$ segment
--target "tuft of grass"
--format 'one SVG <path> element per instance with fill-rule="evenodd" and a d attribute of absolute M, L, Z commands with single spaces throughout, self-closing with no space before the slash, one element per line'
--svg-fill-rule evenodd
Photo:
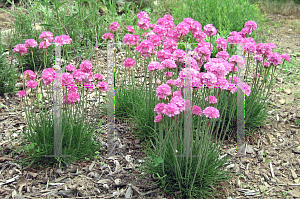
<path fill-rule="evenodd" d="M 300 10 L 300 1 L 298 0 L 250 0 L 251 3 L 258 3 L 262 12 L 270 14 L 279 14 L 287 16 L 290 15 L 298 15 Z"/>

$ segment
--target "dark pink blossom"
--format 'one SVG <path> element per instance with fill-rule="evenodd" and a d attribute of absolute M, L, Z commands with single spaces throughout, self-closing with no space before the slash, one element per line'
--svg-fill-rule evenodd
<path fill-rule="evenodd" d="M 33 48 L 39 45 L 38 44 L 34 39 L 27 39 L 25 42 L 25 46 L 28 48 Z"/>
<path fill-rule="evenodd" d="M 23 44 L 19 44 L 14 47 L 13 51 L 18 53 L 22 56 L 26 54 L 27 53 L 27 49 L 25 45 Z"/>

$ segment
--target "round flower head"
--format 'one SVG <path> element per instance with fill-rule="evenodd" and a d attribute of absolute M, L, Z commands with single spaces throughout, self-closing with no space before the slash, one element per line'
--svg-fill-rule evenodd
<path fill-rule="evenodd" d="M 161 40 L 164 39 L 164 38 L 167 34 L 167 30 L 164 26 L 158 25 L 157 25 L 153 28 L 153 32 L 157 34 L 161 39 Z"/>
<path fill-rule="evenodd" d="M 221 51 L 226 51 L 227 49 L 227 44 L 228 42 L 223 38 L 219 38 L 215 41 L 217 44 L 217 50 L 219 51 L 223 50 Z"/>
<path fill-rule="evenodd" d="M 248 96 L 250 95 L 251 91 L 251 87 L 246 83 L 238 83 L 238 87 L 242 90 L 242 92 Z"/>
<path fill-rule="evenodd" d="M 130 68 L 132 68 L 134 64 L 135 65 L 136 64 L 135 60 L 131 58 L 128 58 L 124 60 L 123 65 L 124 66 Z"/>
<path fill-rule="evenodd" d="M 18 97 L 25 97 L 26 95 L 26 93 L 23 89 L 21 92 L 20 90 L 17 94 Z"/>
<path fill-rule="evenodd" d="M 118 22 L 112 22 L 109 28 L 110 31 L 115 32 L 120 28 L 120 24 L 119 26 Z"/>
<path fill-rule="evenodd" d="M 149 16 L 147 12 L 141 11 L 141 12 L 137 14 L 137 16 L 139 20 L 144 19 L 145 19 L 149 20 Z"/>
<path fill-rule="evenodd" d="M 46 41 L 50 43 L 53 41 L 53 34 L 52 33 L 48 31 L 43 31 L 45 32 L 41 32 L 43 33 L 38 37 L 44 41 Z"/>
<path fill-rule="evenodd" d="M 73 72 L 73 76 L 76 82 L 80 83 L 86 78 L 85 74 L 86 73 L 81 70 L 82 69 L 77 69 Z"/>
<path fill-rule="evenodd" d="M 96 80 L 101 81 L 103 78 L 104 77 L 100 74 L 94 74 L 93 78 Z"/>
<path fill-rule="evenodd" d="M 229 53 L 228 53 L 225 51 L 221 51 L 216 54 L 216 58 L 227 60 L 229 57 Z"/>
<path fill-rule="evenodd" d="M 257 29 L 257 25 L 256 22 L 252 21 L 247 21 L 244 26 L 245 28 L 249 28 L 251 31 L 255 31 Z"/>
<path fill-rule="evenodd" d="M 102 37 L 102 39 L 107 40 L 114 40 L 114 37 L 112 33 L 104 33 Z"/>
<path fill-rule="evenodd" d="M 170 86 L 166 84 L 161 84 L 163 85 L 158 86 L 156 90 L 157 96 L 162 99 L 166 99 L 166 97 L 171 95 L 172 93 L 171 87 Z"/>
<path fill-rule="evenodd" d="M 219 110 L 213 107 L 206 107 L 203 111 L 203 113 L 206 117 L 211 118 L 219 118 L 220 116 Z"/>
<path fill-rule="evenodd" d="M 184 58 L 186 54 L 184 50 L 178 49 L 174 51 L 172 55 L 172 58 L 175 60 L 183 61 L 183 57 Z"/>
<path fill-rule="evenodd" d="M 170 59 L 165 59 L 167 60 L 162 61 L 161 66 L 162 64 L 163 68 L 169 68 L 170 69 L 178 67 L 177 66 L 174 60 Z"/>
<path fill-rule="evenodd" d="M 100 91 L 107 91 L 108 89 L 108 84 L 105 82 L 99 82 L 96 87 L 100 89 Z"/>
<path fill-rule="evenodd" d="M 177 42 L 175 40 L 171 39 L 165 39 L 163 42 L 164 49 L 167 50 L 168 50 L 172 53 L 176 50 L 178 49 Z"/>
<path fill-rule="evenodd" d="M 52 44 L 47 41 L 42 41 L 39 45 L 39 49 L 46 49 Z"/>
<path fill-rule="evenodd" d="M 195 31 L 197 32 L 193 32 L 193 36 L 197 42 L 200 42 L 204 40 L 205 38 L 206 40 L 206 34 L 204 32 L 200 31 Z"/>
<path fill-rule="evenodd" d="M 281 64 L 282 63 L 282 59 L 280 55 L 281 54 L 279 54 L 275 52 L 274 52 L 268 56 L 268 61 L 275 66 Z"/>
<path fill-rule="evenodd" d="M 166 83 L 171 87 L 173 87 L 175 84 L 175 80 L 171 79 L 169 79 L 169 81 L 168 79 Z M 169 76 L 169 78 L 170 78 L 170 77 Z M 173 94 L 173 96 L 174 96 L 174 95 Z"/>
<path fill-rule="evenodd" d="M 28 87 L 33 89 L 37 87 L 38 83 L 36 81 L 32 80 L 31 80 L 27 82 L 26 85 Z"/>
<path fill-rule="evenodd" d="M 152 71 L 159 70 L 163 68 L 161 64 L 160 63 L 156 61 L 153 61 L 149 63 L 148 67 L 148 71 Z"/>
<path fill-rule="evenodd" d="M 263 60 L 263 59 L 262 55 L 258 54 L 255 54 L 253 57 L 253 59 L 257 61 L 258 62 L 262 62 Z"/>
<path fill-rule="evenodd" d="M 172 57 L 172 55 L 170 51 L 169 50 L 165 50 L 163 49 L 159 51 L 158 50 L 158 55 L 157 56 L 161 62 L 167 59 L 171 59 Z"/>
<path fill-rule="evenodd" d="M 157 122 L 158 123 L 162 121 L 163 117 L 163 115 L 157 115 L 154 120 L 154 122 Z"/>
<path fill-rule="evenodd" d="M 39 45 L 38 44 L 34 39 L 33 39 L 27 39 L 25 42 L 25 47 L 29 48 L 33 48 Z"/>
<path fill-rule="evenodd" d="M 55 77 L 55 70 L 52 68 L 46 68 L 43 72 L 42 78 L 45 85 L 49 85 L 50 83 L 54 81 Z"/>
<path fill-rule="evenodd" d="M 172 98 L 170 102 L 171 103 L 172 103 L 176 104 L 180 112 L 181 112 L 185 110 L 185 100 L 180 96 L 176 96 Z"/>
<path fill-rule="evenodd" d="M 78 91 L 78 87 L 77 86 L 73 84 L 74 85 L 67 85 L 67 91 L 70 92 L 77 92 Z"/>
<path fill-rule="evenodd" d="M 164 17 L 162 17 L 170 21 L 174 21 L 173 17 L 170 15 L 164 15 Z"/>
<path fill-rule="evenodd" d="M 208 100 L 210 104 L 214 104 L 217 103 L 218 100 L 217 99 L 215 96 L 208 96 L 210 97 L 206 97 L 205 99 L 207 102 Z"/>
<path fill-rule="evenodd" d="M 14 47 L 13 51 L 18 53 L 22 56 L 26 54 L 27 53 L 27 49 L 25 45 L 23 44 L 19 44 Z"/>
<path fill-rule="evenodd" d="M 87 60 L 83 61 L 82 61 L 80 65 L 80 68 L 83 72 L 88 73 L 92 71 L 93 66 L 91 62 Z"/>
<path fill-rule="evenodd" d="M 159 103 L 155 106 L 154 111 L 158 114 L 163 114 L 165 109 L 165 105 L 167 105 L 163 103 Z"/>
<path fill-rule="evenodd" d="M 177 91 L 173 92 L 173 97 L 177 96 L 182 97 L 181 91 Z"/>
<path fill-rule="evenodd" d="M 151 35 L 148 37 L 148 40 L 152 41 L 154 46 L 156 46 L 156 47 L 161 45 L 161 38 L 155 34 Z"/>
<path fill-rule="evenodd" d="M 140 19 L 139 23 L 138 21 L 138 26 L 140 29 L 147 30 L 149 27 L 149 21 L 146 19 Z"/>
<path fill-rule="evenodd" d="M 189 32 L 190 25 L 184 22 L 180 22 L 176 27 L 175 29 L 177 32 L 180 38 L 181 37 L 182 37 L 188 34 Z"/>
<path fill-rule="evenodd" d="M 143 57 L 151 56 L 152 54 L 156 54 L 155 48 L 152 41 L 146 40 L 143 41 L 137 46 L 135 50 L 139 52 Z"/>
<path fill-rule="evenodd" d="M 213 36 L 217 33 L 217 29 L 211 24 L 207 24 L 204 28 L 203 32 L 209 37 Z"/>
<path fill-rule="evenodd" d="M 170 103 L 165 106 L 165 110 L 164 112 L 167 116 L 172 117 L 174 117 L 176 115 L 180 114 L 180 113 L 179 109 L 177 105 L 173 103 Z"/>
<path fill-rule="evenodd" d="M 69 104 L 73 104 L 80 100 L 80 97 L 78 93 L 74 92 L 69 92 L 71 93 L 66 93 L 63 97 L 63 99 L 64 103 Z"/>
<path fill-rule="evenodd" d="M 192 114 L 201 116 L 202 114 L 202 109 L 198 106 L 194 105 L 192 109 Z"/>
<path fill-rule="evenodd" d="M 65 70 L 68 71 L 72 71 L 72 73 L 75 69 L 75 66 L 70 64 L 66 66 Z"/>
<path fill-rule="evenodd" d="M 74 80 L 73 75 L 67 72 L 65 73 L 63 73 L 62 76 L 62 85 L 65 86 L 70 85 L 74 85 Z"/>
<path fill-rule="evenodd" d="M 128 26 L 126 27 L 128 31 L 128 32 L 133 33 L 135 33 L 134 27 L 132 26 Z"/>
<path fill-rule="evenodd" d="M 31 70 L 27 70 L 25 71 L 24 71 L 23 75 L 24 79 L 29 80 L 34 80 L 36 76 L 34 72 Z"/>
<path fill-rule="evenodd" d="M 164 74 L 167 78 L 171 78 L 173 75 L 173 73 L 171 72 L 165 72 Z"/>
<path fill-rule="evenodd" d="M 198 32 L 200 32 L 198 31 L 202 32 L 202 28 L 201 24 L 197 21 L 193 21 L 190 25 L 190 29 L 191 33 L 195 34 L 193 33 Z"/>
<path fill-rule="evenodd" d="M 68 35 L 62 35 L 55 37 L 54 42 L 55 43 L 60 46 L 62 46 L 66 44 L 70 44 L 72 40 Z"/>
<path fill-rule="evenodd" d="M 282 54 L 281 57 L 282 59 L 288 61 L 286 62 L 290 62 L 290 55 L 286 54 Z"/>

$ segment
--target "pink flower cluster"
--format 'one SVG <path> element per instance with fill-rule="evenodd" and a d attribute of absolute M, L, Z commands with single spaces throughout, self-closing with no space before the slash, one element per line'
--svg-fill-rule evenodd
<path fill-rule="evenodd" d="M 135 60 L 131 58 L 128 58 L 124 60 L 123 65 L 124 66 L 130 68 L 132 68 L 134 64 L 135 65 L 136 64 Z"/>
<path fill-rule="evenodd" d="M 54 42 L 55 43 L 60 46 L 67 45 L 65 44 L 70 44 L 72 40 L 68 35 L 62 35 L 55 37 Z"/>
<path fill-rule="evenodd" d="M 121 26 L 117 23 L 119 22 L 112 22 L 109 28 L 110 31 L 112 32 L 116 32 L 120 27 Z"/>

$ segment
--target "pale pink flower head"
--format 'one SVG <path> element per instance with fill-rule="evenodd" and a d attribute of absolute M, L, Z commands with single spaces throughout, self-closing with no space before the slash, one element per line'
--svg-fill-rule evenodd
<path fill-rule="evenodd" d="M 182 97 L 181 91 L 176 91 L 174 92 L 173 93 L 173 97 L 178 96 L 178 97 Z"/>
<path fill-rule="evenodd" d="M 22 56 L 26 54 L 27 53 L 27 49 L 25 45 L 23 44 L 19 44 L 14 47 L 13 51 L 18 53 Z"/>
<path fill-rule="evenodd" d="M 251 31 L 251 32 L 256 30 L 257 28 L 257 23 L 253 21 L 247 21 L 244 26 L 245 28 L 249 28 Z"/>
<path fill-rule="evenodd" d="M 238 83 L 238 87 L 242 90 L 242 92 L 248 96 L 250 95 L 251 91 L 251 87 L 246 83 Z"/>
<path fill-rule="evenodd" d="M 170 103 L 165 106 L 165 110 L 164 112 L 167 116 L 172 117 L 176 116 L 176 115 L 180 114 L 180 113 L 179 109 L 177 105 L 173 103 Z"/>
<path fill-rule="evenodd" d="M 164 17 L 162 17 L 170 21 L 174 21 L 173 17 L 170 15 L 164 15 Z"/>
<path fill-rule="evenodd" d="M 153 55 L 151 54 L 156 54 L 155 48 L 152 41 L 146 40 L 142 41 L 135 49 L 137 51 L 144 57 L 147 57 Z"/>
<path fill-rule="evenodd" d="M 238 35 L 231 36 L 227 38 L 227 42 L 231 44 L 237 44 L 241 42 L 243 38 L 240 34 L 236 34 Z"/>
<path fill-rule="evenodd" d="M 55 70 L 52 68 L 46 68 L 43 72 L 42 77 L 44 84 L 47 85 L 51 84 L 51 82 L 53 82 L 55 78 Z"/>
<path fill-rule="evenodd" d="M 36 74 L 31 70 L 26 70 L 25 72 L 24 70 L 23 76 L 25 80 L 34 80 L 36 76 Z"/>
<path fill-rule="evenodd" d="M 197 42 L 200 42 L 204 40 L 205 38 L 206 40 L 206 34 L 204 32 L 200 31 L 195 31 L 197 32 L 193 32 L 193 36 Z"/>
<path fill-rule="evenodd" d="M 114 37 L 112 33 L 104 33 L 102 37 L 102 39 L 107 40 L 114 40 Z"/>
<path fill-rule="evenodd" d="M 18 97 L 25 97 L 26 95 L 26 93 L 23 89 L 21 92 L 20 90 L 17 94 Z"/>
<path fill-rule="evenodd" d="M 120 28 L 120 24 L 119 26 L 118 22 L 112 22 L 109 28 L 110 31 L 115 32 Z"/>
<path fill-rule="evenodd" d="M 182 37 L 188 34 L 189 33 L 190 25 L 184 22 L 180 22 L 176 27 L 175 30 L 176 30 L 179 37 Z"/>
<path fill-rule="evenodd" d="M 162 61 L 161 65 L 166 69 L 166 68 L 173 69 L 177 67 L 177 66 L 174 60 L 170 59 L 165 59 L 167 60 Z"/>
<path fill-rule="evenodd" d="M 157 78 L 156 83 L 158 86 L 161 85 L 161 81 L 162 80 L 158 79 Z"/>
<path fill-rule="evenodd" d="M 96 87 L 100 89 L 100 91 L 107 91 L 108 90 L 108 86 L 107 82 L 99 82 Z"/>
<path fill-rule="evenodd" d="M 204 28 L 203 32 L 209 37 L 213 36 L 217 33 L 217 29 L 211 24 L 207 24 Z"/>
<path fill-rule="evenodd" d="M 92 71 L 93 67 L 92 63 L 90 61 L 86 60 L 85 60 L 81 62 L 80 67 L 80 68 L 83 72 L 88 73 Z"/>
<path fill-rule="evenodd" d="M 155 106 L 154 111 L 158 114 L 163 114 L 165 109 L 165 105 L 167 105 L 163 103 L 159 103 Z"/>
<path fill-rule="evenodd" d="M 237 76 L 233 76 L 233 78 L 231 77 L 230 76 L 228 82 L 230 83 L 237 84 L 241 81 L 240 80 Z"/>
<path fill-rule="evenodd" d="M 134 64 L 135 65 L 136 64 L 135 60 L 131 58 L 128 58 L 124 60 L 123 65 L 124 66 L 130 68 L 132 68 Z"/>
<path fill-rule="evenodd" d="M 153 32 L 157 34 L 161 39 L 161 40 L 164 39 L 165 35 L 166 36 L 168 32 L 166 28 L 165 27 L 160 25 L 156 25 L 153 29 Z"/>
<path fill-rule="evenodd" d="M 179 36 L 176 30 L 170 30 L 166 36 L 166 38 L 175 40 L 177 43 L 179 39 Z"/>
<path fill-rule="evenodd" d="M 203 110 L 203 114 L 207 117 L 211 119 L 212 118 L 219 118 L 220 116 L 219 110 L 213 107 L 207 107 Z"/>
<path fill-rule="evenodd" d="M 29 80 L 28 82 L 27 80 L 26 86 L 33 89 L 37 87 L 38 83 L 37 82 L 33 80 Z"/>
<path fill-rule="evenodd" d="M 25 46 L 28 48 L 33 48 L 39 45 L 38 44 L 34 39 L 27 39 L 25 42 Z"/>
<path fill-rule="evenodd" d="M 216 54 L 216 58 L 227 60 L 228 60 L 229 56 L 229 53 L 225 51 L 221 51 Z"/>
<path fill-rule="evenodd" d="M 53 41 L 53 34 L 52 33 L 48 31 L 43 31 L 45 32 L 42 32 L 40 36 L 38 37 L 44 41 L 46 41 L 50 43 Z"/>
<path fill-rule="evenodd" d="M 216 83 L 217 82 L 217 78 L 216 75 L 210 72 L 206 72 L 208 73 L 203 74 L 201 79 L 203 84 L 206 85 L 211 85 Z"/>
<path fill-rule="evenodd" d="M 177 42 L 175 40 L 171 39 L 165 39 L 163 42 L 164 49 L 167 50 L 168 50 L 172 53 L 176 50 L 178 49 Z"/>
<path fill-rule="evenodd" d="M 148 37 L 148 40 L 152 41 L 154 46 L 156 47 L 161 45 L 161 38 L 155 34 L 151 35 Z"/>
<path fill-rule="evenodd" d="M 60 46 L 67 45 L 65 44 L 70 44 L 72 40 L 68 35 L 62 35 L 55 37 L 54 43 L 55 43 Z"/>
<path fill-rule="evenodd" d="M 157 115 L 154 120 L 154 122 L 160 123 L 162 121 L 163 117 L 163 115 Z"/>
<path fill-rule="evenodd" d="M 197 21 L 193 21 L 190 25 L 190 29 L 191 33 L 195 34 L 193 33 L 197 32 L 202 32 L 202 28 L 201 24 Z"/>
<path fill-rule="evenodd" d="M 140 19 L 138 23 L 138 27 L 143 30 L 147 30 L 149 27 L 149 20 L 145 19 Z"/>
<path fill-rule="evenodd" d="M 167 78 L 171 78 L 173 75 L 173 73 L 171 72 L 165 72 L 164 74 Z"/>
<path fill-rule="evenodd" d="M 103 78 L 104 77 L 100 74 L 94 74 L 93 77 L 95 80 L 101 81 Z"/>
<path fill-rule="evenodd" d="M 192 114 L 200 116 L 202 115 L 202 111 L 201 107 L 194 105 L 192 109 Z"/>
<path fill-rule="evenodd" d="M 282 59 L 288 61 L 286 62 L 290 62 L 290 55 L 286 54 L 282 54 L 281 57 Z"/>
<path fill-rule="evenodd" d="M 161 84 L 163 85 L 158 86 L 156 90 L 157 96 L 162 99 L 166 99 L 166 97 L 171 95 L 172 93 L 171 87 L 170 86 L 166 84 Z"/>
<path fill-rule="evenodd" d="M 217 44 L 217 50 L 220 51 L 226 51 L 227 49 L 227 44 L 228 42 L 223 38 L 219 38 L 215 41 Z"/>
<path fill-rule="evenodd" d="M 257 61 L 258 62 L 262 62 L 263 60 L 263 59 L 262 55 L 258 54 L 255 54 L 253 57 L 253 59 Z"/>
<path fill-rule="evenodd" d="M 78 91 L 78 87 L 77 86 L 73 84 L 74 85 L 67 85 L 67 91 L 70 92 L 77 92 Z"/>
<path fill-rule="evenodd" d="M 270 62 L 264 62 L 264 66 L 266 69 L 269 68 L 270 64 Z"/>
<path fill-rule="evenodd" d="M 39 45 L 39 49 L 46 49 L 52 44 L 47 41 L 42 41 Z"/>
<path fill-rule="evenodd" d="M 134 27 L 132 26 L 128 26 L 126 27 L 128 32 L 133 33 L 135 33 Z"/>
<path fill-rule="evenodd" d="M 175 60 L 183 61 L 183 59 L 184 59 L 186 54 L 184 50 L 180 49 L 178 49 L 174 51 L 172 55 L 172 58 Z"/>
<path fill-rule="evenodd" d="M 70 64 L 66 66 L 65 70 L 71 72 L 73 72 L 75 70 L 75 66 Z"/>
<path fill-rule="evenodd" d="M 264 55 L 267 51 L 267 49 L 266 44 L 262 43 L 258 43 L 256 46 L 256 53 L 262 55 Z"/>
<path fill-rule="evenodd" d="M 168 50 L 163 49 L 159 51 L 158 50 L 158 55 L 157 56 L 161 62 L 167 59 L 171 59 L 172 57 L 172 55 L 170 51 Z"/>
<path fill-rule="evenodd" d="M 73 75 L 67 72 L 65 73 L 63 73 L 62 76 L 62 85 L 65 86 L 70 85 L 74 85 L 74 80 Z"/>
<path fill-rule="evenodd" d="M 177 78 L 174 82 L 174 84 L 175 86 L 180 88 L 184 87 L 184 79 L 180 78 Z"/>
<path fill-rule="evenodd" d="M 138 13 L 137 16 L 139 20 L 144 19 L 145 19 L 149 20 L 149 16 L 147 12 L 143 11 L 142 11 Z"/>
<path fill-rule="evenodd" d="M 279 54 L 275 52 L 274 52 L 268 56 L 268 61 L 275 66 L 281 64 L 282 63 L 282 59 L 280 55 L 281 54 Z"/>
<path fill-rule="evenodd" d="M 171 87 L 173 87 L 175 84 L 175 80 L 171 79 L 169 79 L 169 81 L 168 79 L 166 83 Z M 174 95 L 173 94 L 173 96 L 174 96 Z"/>
<path fill-rule="evenodd" d="M 157 61 L 153 61 L 149 63 L 148 67 L 148 71 L 153 71 L 163 69 L 162 65 L 158 62 Z"/>
<path fill-rule="evenodd" d="M 185 100 L 180 96 L 175 96 L 171 99 L 170 103 L 176 104 L 180 112 L 184 111 L 185 109 Z"/>
<path fill-rule="evenodd" d="M 73 72 L 73 76 L 76 82 L 78 83 L 82 83 L 83 81 L 86 77 L 85 72 L 84 73 L 81 69 L 77 69 Z"/>
<path fill-rule="evenodd" d="M 217 99 L 215 96 L 208 96 L 210 97 L 206 97 L 205 100 L 210 102 L 209 103 L 209 104 L 213 104 L 217 103 L 218 100 Z"/>
<path fill-rule="evenodd" d="M 74 92 L 68 92 L 70 93 L 66 93 L 63 97 L 63 99 L 64 103 L 69 104 L 73 104 L 80 100 L 80 97 L 78 93 Z"/>
<path fill-rule="evenodd" d="M 230 59 L 229 58 L 229 62 L 237 65 L 238 67 L 242 68 L 246 67 L 243 65 L 246 63 L 246 59 L 245 61 L 242 56 L 236 55 L 232 55 Z"/>

